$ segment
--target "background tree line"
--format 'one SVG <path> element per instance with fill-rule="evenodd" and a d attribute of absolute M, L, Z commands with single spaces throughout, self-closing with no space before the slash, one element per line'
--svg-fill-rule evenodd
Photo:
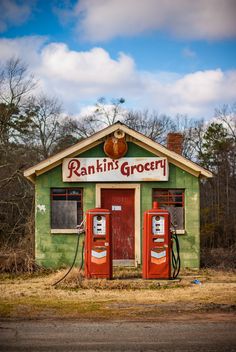
<path fill-rule="evenodd" d="M 34 188 L 23 176 L 23 171 L 27 168 L 71 145 L 82 139 L 86 138 L 97 131 L 120 120 L 130 127 L 144 134 L 155 141 L 165 145 L 168 132 L 180 132 L 184 135 L 183 155 L 212 171 L 215 175 L 211 180 L 201 180 L 201 240 L 203 248 L 235 248 L 236 218 L 236 104 L 231 106 L 226 105 L 216 111 L 214 121 L 210 123 L 180 115 L 173 118 L 166 115 L 148 111 L 128 111 L 123 108 L 125 100 L 121 98 L 108 102 L 103 98 L 99 99 L 95 105 L 93 112 L 79 119 L 64 115 L 61 103 L 54 97 L 49 97 L 43 93 L 37 93 L 37 81 L 28 71 L 26 66 L 17 58 L 11 58 L 0 70 L 0 245 L 3 250 L 8 247 L 17 247 L 21 246 L 32 249 L 32 242 L 34 230 Z"/>

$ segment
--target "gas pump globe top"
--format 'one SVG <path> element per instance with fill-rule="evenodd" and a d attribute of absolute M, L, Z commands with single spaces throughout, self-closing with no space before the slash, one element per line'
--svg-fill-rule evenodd
<path fill-rule="evenodd" d="M 162 279 L 171 279 L 171 242 L 170 219 L 170 215 L 167 210 L 158 208 L 157 202 L 153 202 L 153 209 L 149 210 L 144 213 L 143 252 L 143 278 L 148 279 L 148 278 L 153 279 L 157 278 Z"/>

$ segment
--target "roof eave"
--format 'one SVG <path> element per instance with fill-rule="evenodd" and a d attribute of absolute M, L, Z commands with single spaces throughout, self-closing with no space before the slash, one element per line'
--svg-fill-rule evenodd
<path fill-rule="evenodd" d="M 62 160 L 66 157 L 74 157 L 77 153 L 81 153 L 101 143 L 103 138 L 112 133 L 118 129 L 122 130 L 127 134 L 134 138 L 136 145 L 141 143 L 144 148 L 158 152 L 170 158 L 171 162 L 175 164 L 180 167 L 183 167 L 188 170 L 192 171 L 191 173 L 197 177 L 202 176 L 208 178 L 214 177 L 212 173 L 193 162 L 178 154 L 155 142 L 141 133 L 134 130 L 119 122 L 118 122 L 100 131 L 85 139 L 66 149 L 31 167 L 24 171 L 24 176 L 32 182 L 35 183 L 35 177 L 49 170 L 62 163 Z"/>
<path fill-rule="evenodd" d="M 29 179 L 30 175 L 35 175 L 37 171 L 40 174 L 44 172 L 40 172 L 45 169 L 47 170 L 48 166 L 53 165 L 54 168 L 54 166 L 58 161 L 60 165 L 62 159 L 69 156 L 73 155 L 73 153 L 81 152 L 81 150 L 84 151 L 90 148 L 86 148 L 92 144 L 96 145 L 101 143 L 101 141 L 100 140 L 110 133 L 111 133 L 124 126 L 120 123 L 116 123 L 116 124 L 109 126 L 101 131 L 98 132 L 87 138 L 60 152 L 25 170 L 24 172 L 24 176 Z"/>

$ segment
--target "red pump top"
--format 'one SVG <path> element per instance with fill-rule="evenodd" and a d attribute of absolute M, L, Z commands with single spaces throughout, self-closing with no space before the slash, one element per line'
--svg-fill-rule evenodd
<path fill-rule="evenodd" d="M 155 201 L 153 203 L 153 209 L 158 209 L 158 203 L 159 202 Z"/>

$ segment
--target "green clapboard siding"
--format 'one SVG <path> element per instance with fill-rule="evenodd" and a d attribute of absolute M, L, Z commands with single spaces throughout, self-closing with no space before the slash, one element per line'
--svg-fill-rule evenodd
<path fill-rule="evenodd" d="M 51 234 L 50 221 L 50 188 L 55 187 L 83 187 L 83 204 L 84 212 L 88 209 L 95 207 L 95 183 L 63 183 L 61 165 L 37 177 L 35 189 L 36 195 L 36 231 L 35 238 L 36 244 L 35 251 L 37 263 L 45 267 L 58 268 L 70 265 L 74 257 L 77 240 L 76 234 Z M 141 182 L 141 218 L 144 211 L 152 208 L 152 188 L 181 188 L 185 189 L 185 227 L 186 233 L 183 235 L 179 235 L 181 255 L 182 268 L 198 268 L 200 260 L 200 231 L 199 227 L 200 223 L 199 214 L 199 182 L 197 178 L 173 165 L 169 163 L 170 175 L 168 182 Z M 149 157 L 154 155 L 130 142 L 128 152 L 126 157 Z M 81 157 L 106 157 L 104 153 L 102 144 L 101 144 L 79 155 Z M 81 259 L 81 254 L 82 238 L 76 263 L 79 266 Z"/>

